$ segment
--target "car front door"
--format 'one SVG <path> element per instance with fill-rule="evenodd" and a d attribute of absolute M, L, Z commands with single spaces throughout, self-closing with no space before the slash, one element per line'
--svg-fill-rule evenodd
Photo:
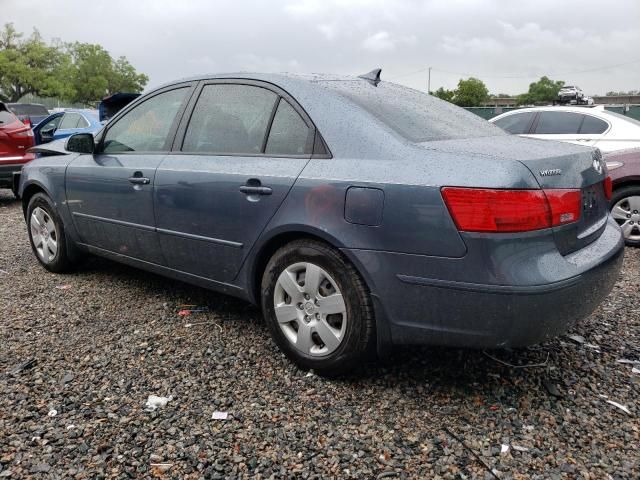
<path fill-rule="evenodd" d="M 170 268 L 223 283 L 231 282 L 239 270 L 243 260 L 269 220 L 273 216 L 311 156 L 315 130 L 310 120 L 290 97 L 276 88 L 259 82 L 226 81 L 203 82 L 192 102 L 194 106 L 190 115 L 185 115 L 171 154 L 164 159 L 156 174 L 155 207 L 158 234 L 164 255 Z"/>
<path fill-rule="evenodd" d="M 156 232 L 153 205 L 153 190 L 156 169 L 169 150 L 182 112 L 189 96 L 192 85 L 185 84 L 165 89 L 135 105 L 113 121 L 101 136 L 96 147 L 96 153 L 80 155 L 70 163 L 66 173 L 66 193 L 74 224 L 83 243 L 99 249 L 158 264 L 164 263 Z"/>

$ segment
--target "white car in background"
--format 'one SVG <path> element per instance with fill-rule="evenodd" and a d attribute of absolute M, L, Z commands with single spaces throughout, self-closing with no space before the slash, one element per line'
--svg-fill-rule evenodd
<path fill-rule="evenodd" d="M 488 120 L 510 133 L 527 137 L 554 140 L 597 147 L 604 153 L 640 147 L 640 121 L 614 112 L 605 110 L 603 106 L 591 107 L 550 106 L 526 108 L 510 111 Z"/>

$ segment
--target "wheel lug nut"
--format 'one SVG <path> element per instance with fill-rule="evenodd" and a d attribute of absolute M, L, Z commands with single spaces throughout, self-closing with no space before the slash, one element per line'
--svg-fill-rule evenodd
<path fill-rule="evenodd" d="M 631 214 L 627 214 L 626 216 L 627 218 L 631 218 Z"/>
<path fill-rule="evenodd" d="M 310 298 L 308 294 L 304 294 L 304 298 L 307 300 L 309 300 L 309 298 Z"/>
<path fill-rule="evenodd" d="M 320 315 L 321 314 L 317 313 L 315 315 L 317 320 L 318 319 L 319 320 L 320 319 Z"/>

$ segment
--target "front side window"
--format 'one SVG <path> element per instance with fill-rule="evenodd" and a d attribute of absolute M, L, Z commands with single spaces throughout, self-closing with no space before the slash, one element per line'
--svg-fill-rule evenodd
<path fill-rule="evenodd" d="M 545 111 L 540 113 L 534 134 L 578 134 L 584 115 L 578 113 L 566 112 L 553 112 Z"/>
<path fill-rule="evenodd" d="M 59 126 L 59 130 L 73 129 L 77 128 L 78 123 L 81 117 L 78 113 L 69 112 L 71 113 L 65 113 Z"/>
<path fill-rule="evenodd" d="M 288 102 L 281 98 L 270 131 L 265 153 L 273 155 L 302 155 L 311 153 L 312 140 L 310 137 L 311 131 L 302 118 Z"/>
<path fill-rule="evenodd" d="M 535 115 L 535 112 L 524 112 L 509 115 L 497 120 L 493 123 L 511 134 L 524 134 L 528 133 L 532 121 Z"/>
<path fill-rule="evenodd" d="M 205 85 L 195 107 L 185 134 L 182 151 L 189 152 L 228 154 L 261 154 L 269 122 L 278 97 L 275 93 L 264 88 L 247 85 L 225 84 Z"/>
<path fill-rule="evenodd" d="M 58 116 L 50 121 L 39 130 L 42 131 L 55 131 L 58 127 L 62 120 L 63 116 Z"/>
<path fill-rule="evenodd" d="M 138 152 L 157 152 L 166 150 L 169 133 L 181 106 L 189 89 L 187 86 L 158 94 L 138 105 L 128 112 L 109 128 L 103 140 L 103 153 Z"/>

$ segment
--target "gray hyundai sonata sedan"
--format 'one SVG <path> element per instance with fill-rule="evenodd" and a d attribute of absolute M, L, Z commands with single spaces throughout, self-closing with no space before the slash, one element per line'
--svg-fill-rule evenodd
<path fill-rule="evenodd" d="M 557 336 L 576 321 L 590 314 L 611 290 L 620 269 L 623 247 L 622 233 L 607 211 L 612 187 L 599 151 L 580 146 L 514 137 L 465 110 L 404 86 L 380 81 L 378 70 L 359 77 L 310 75 L 236 74 L 205 76 L 175 82 L 144 95 L 121 111 L 97 135 L 81 134 L 41 147 L 41 157 L 24 167 L 18 185 L 33 250 L 38 261 L 49 271 L 64 272 L 88 252 L 260 304 L 274 341 L 296 364 L 329 375 L 344 372 L 359 364 L 365 356 L 395 344 L 430 344 L 485 348 L 526 346 Z"/>

